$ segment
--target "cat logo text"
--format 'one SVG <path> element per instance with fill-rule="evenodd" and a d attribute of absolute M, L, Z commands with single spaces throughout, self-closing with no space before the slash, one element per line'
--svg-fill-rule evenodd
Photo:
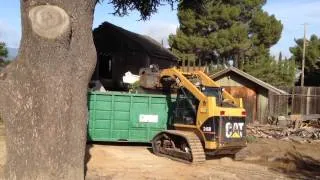
<path fill-rule="evenodd" d="M 243 136 L 243 131 L 244 123 L 242 122 L 238 122 L 230 123 L 232 122 L 227 122 L 225 125 L 225 132 L 226 138 L 242 138 Z"/>

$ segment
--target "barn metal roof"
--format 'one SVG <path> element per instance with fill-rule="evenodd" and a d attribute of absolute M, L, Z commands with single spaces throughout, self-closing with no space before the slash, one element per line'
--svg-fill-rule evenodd
<path fill-rule="evenodd" d="M 229 67 L 210 76 L 212 79 L 216 79 L 224 75 L 229 72 L 233 72 L 254 83 L 269 90 L 270 91 L 275 93 L 278 94 L 288 95 L 288 93 L 269 84 L 255 77 L 240 70 L 234 67 Z"/>

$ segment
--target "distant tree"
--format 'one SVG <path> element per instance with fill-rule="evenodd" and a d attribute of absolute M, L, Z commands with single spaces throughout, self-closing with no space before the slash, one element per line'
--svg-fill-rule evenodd
<path fill-rule="evenodd" d="M 5 43 L 1 42 L 0 43 L 0 60 L 4 60 L 5 57 L 6 59 L 8 55 L 8 51 Z"/>
<path fill-rule="evenodd" d="M 269 56 L 269 48 L 277 42 L 280 38 L 283 25 L 273 15 L 271 16 L 262 10 L 262 6 L 266 3 L 266 0 L 217 0 L 215 1 L 206 1 L 205 5 L 201 8 L 194 8 L 194 4 L 190 3 L 180 3 L 178 7 L 178 16 L 180 25 L 175 35 L 169 35 L 169 43 L 174 53 L 181 59 L 194 61 L 199 59 L 203 62 L 213 62 L 216 64 L 226 64 L 231 60 L 236 67 L 243 67 L 244 61 L 257 59 L 264 57 Z"/>
<path fill-rule="evenodd" d="M 265 82 L 269 83 L 275 86 L 290 86 L 290 87 L 294 86 L 295 81 L 295 77 L 296 71 L 295 62 L 292 60 L 276 61 L 273 56 L 268 58 L 264 58 L 260 59 L 257 61 L 252 61 L 245 64 L 245 71 L 249 74 L 260 79 Z"/>
<path fill-rule="evenodd" d="M 0 70 L 5 67 L 9 64 L 10 64 L 11 61 L 2 59 L 0 57 Z"/>
<path fill-rule="evenodd" d="M 5 169 L 5 179 L 11 180 L 20 179 L 40 180 L 57 179 L 79 180 L 84 179 L 84 160 L 86 141 L 87 111 L 87 88 L 96 63 L 96 53 L 92 36 L 93 15 L 97 0 L 21 0 L 22 39 L 18 57 L 0 73 L 0 114 L 4 121 L 6 129 L 6 141 L 7 155 Z M 159 5 L 164 2 L 172 4 L 175 0 L 111 0 L 117 15 L 125 15 L 132 10 L 139 10 L 142 19 L 146 19 L 152 14 L 156 12 Z"/>
<path fill-rule="evenodd" d="M 307 42 L 305 58 L 305 85 L 308 86 L 320 86 L 320 38 L 313 34 Z M 292 55 L 291 59 L 295 61 L 297 65 L 297 66 L 301 71 L 302 64 L 303 44 L 303 38 L 301 38 L 295 40 L 296 44 L 295 46 L 290 48 L 290 53 L 291 51 Z"/>
<path fill-rule="evenodd" d="M 9 64 L 9 61 L 5 60 L 5 57 L 6 59 L 8 55 L 8 51 L 5 43 L 1 42 L 0 43 L 0 70 L 8 64 Z"/>
<path fill-rule="evenodd" d="M 281 62 L 283 60 L 282 57 L 282 52 L 279 53 L 278 62 Z"/>

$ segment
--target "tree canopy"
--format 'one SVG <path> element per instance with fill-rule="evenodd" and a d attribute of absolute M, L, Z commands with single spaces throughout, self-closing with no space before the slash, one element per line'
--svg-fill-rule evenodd
<path fill-rule="evenodd" d="M 290 86 L 290 87 L 294 86 L 295 80 L 296 68 L 295 61 L 291 60 L 280 60 L 282 57 L 281 53 L 280 53 L 278 62 L 276 61 L 274 57 L 262 57 L 256 61 L 244 64 L 246 72 L 256 77 L 257 77 L 263 81 L 279 87 L 284 86 Z"/>
<path fill-rule="evenodd" d="M 8 51 L 5 43 L 1 42 L 0 43 L 0 60 L 2 60 L 8 56 Z"/>
<path fill-rule="evenodd" d="M 178 16 L 180 24 L 175 35 L 170 35 L 169 39 L 169 43 L 174 53 L 183 60 L 187 59 L 192 61 L 199 60 L 213 62 L 217 64 L 221 63 L 226 63 L 232 59 L 236 68 L 243 61 L 257 59 L 260 57 L 269 55 L 269 48 L 276 43 L 280 38 L 283 26 L 275 17 L 262 10 L 262 6 L 266 3 L 266 0 L 217 0 L 215 1 L 205 1 L 202 8 L 194 8 L 194 3 L 179 3 L 178 8 Z"/>
<path fill-rule="evenodd" d="M 128 15 L 129 11 L 136 10 L 140 13 L 141 19 L 145 20 L 151 16 L 153 14 L 157 12 L 157 10 L 158 6 L 162 4 L 162 2 L 170 4 L 173 8 L 174 2 L 178 1 L 176 0 L 147 0 L 149 1 L 142 0 L 144 1 L 138 0 L 111 0 L 111 2 L 109 2 L 113 4 L 115 10 L 113 14 L 121 16 Z M 102 0 L 98 1 L 99 2 Z"/>
<path fill-rule="evenodd" d="M 312 86 L 319 86 L 320 84 L 320 38 L 316 35 L 311 35 L 310 39 L 308 40 L 307 41 L 305 57 L 305 85 Z M 303 38 L 301 38 L 295 40 L 296 44 L 295 46 L 290 48 L 290 52 L 292 53 L 292 57 L 291 57 L 296 63 L 299 69 L 301 70 L 302 63 L 303 47 Z"/>

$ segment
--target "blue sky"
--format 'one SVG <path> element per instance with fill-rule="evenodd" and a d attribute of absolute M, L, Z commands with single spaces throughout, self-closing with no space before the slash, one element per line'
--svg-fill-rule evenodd
<path fill-rule="evenodd" d="M 307 37 L 314 33 L 320 36 L 320 0 L 269 0 L 263 9 L 270 13 L 268 14 L 273 14 L 284 24 L 284 28 L 281 39 L 276 45 L 272 47 L 271 52 L 273 55 L 277 55 L 281 51 L 284 55 L 288 57 L 290 56 L 289 47 L 294 45 L 294 38 L 299 38 L 303 36 L 303 23 L 308 23 Z M 139 14 L 136 12 L 131 12 L 129 16 L 121 17 L 116 17 L 112 15 L 113 9 L 112 5 L 106 0 L 102 4 L 98 4 L 96 8 L 93 27 L 96 27 L 104 21 L 108 21 L 131 31 L 151 36 L 152 37 L 160 42 L 162 40 L 166 41 L 169 34 L 174 33 L 179 24 L 176 15 L 176 11 L 172 11 L 169 6 L 164 6 L 160 7 L 158 13 L 153 15 L 148 21 L 139 21 Z M 9 47 L 18 47 L 21 36 L 20 13 L 20 0 L 11 0 L 1 4 L 0 9 L 0 41 L 5 41 Z"/>

